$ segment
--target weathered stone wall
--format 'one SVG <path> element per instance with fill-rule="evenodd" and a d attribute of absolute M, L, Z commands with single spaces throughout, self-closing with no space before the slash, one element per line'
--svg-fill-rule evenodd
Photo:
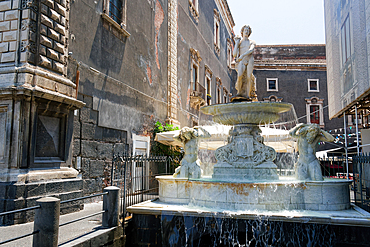
<path fill-rule="evenodd" d="M 189 126 L 193 124 L 191 113 L 197 118 L 199 113 L 190 108 L 189 100 L 191 48 L 199 50 L 202 57 L 199 74 L 201 84 L 204 85 L 205 65 L 209 66 L 213 72 L 212 83 L 212 94 L 216 99 L 216 77 L 220 78 L 223 86 L 231 93 L 231 69 L 228 68 L 226 58 L 227 40 L 230 36 L 221 17 L 220 27 L 221 41 L 219 54 L 215 50 L 213 42 L 214 18 L 214 9 L 218 9 L 216 2 L 206 3 L 199 1 L 199 20 L 194 22 L 189 5 L 189 1 L 177 1 L 177 6 L 173 1 L 161 0 L 148 0 L 127 1 L 125 27 L 118 27 L 103 14 L 104 0 L 86 2 L 72 1 L 70 5 L 70 38 L 68 50 L 72 53 L 68 60 L 68 78 L 73 81 L 78 80 L 78 98 L 86 103 L 85 107 L 75 112 L 74 127 L 73 156 L 74 167 L 81 170 L 81 175 L 84 180 L 84 193 L 91 193 L 110 183 L 110 172 L 111 160 L 114 153 L 132 152 L 132 134 L 149 135 L 157 120 L 165 121 L 172 117 L 182 126 Z M 171 6 L 174 8 L 171 17 L 167 14 Z M 175 42 L 175 46 L 169 46 L 168 38 Z M 173 36 L 173 30 L 177 36 L 177 43 Z M 167 31 L 170 25 L 172 32 Z M 177 114 L 172 114 L 175 108 Z M 178 25 L 172 25 L 177 21 Z M 175 99 L 177 104 L 173 104 Z"/>
<path fill-rule="evenodd" d="M 71 37 L 69 50 L 72 54 L 69 60 L 68 77 L 75 81 L 78 70 L 80 75 L 79 79 L 78 98 L 86 102 L 86 106 L 75 113 L 73 150 L 74 166 L 80 169 L 84 184 L 84 193 L 88 194 L 98 191 L 110 183 L 111 160 L 114 153 L 132 152 L 132 134 L 148 135 L 156 120 L 165 121 L 167 114 L 167 0 L 155 1 L 137 0 L 139 1 L 127 1 L 126 29 L 130 36 L 110 24 L 101 16 L 103 9 L 103 1 L 89 1 L 88 5 L 80 1 L 71 2 L 70 19 L 70 27 Z"/>
<path fill-rule="evenodd" d="M 62 74 L 65 74 L 66 52 L 65 48 L 67 44 L 68 30 L 67 22 L 68 22 L 67 0 L 41 0 L 40 11 L 40 23 L 41 21 L 40 30 L 40 41 L 39 54 L 38 64 L 43 67 L 50 69 Z"/>
<path fill-rule="evenodd" d="M 110 185 L 111 159 L 112 161 L 113 154 L 128 152 L 127 137 L 127 131 L 111 129 L 98 126 L 98 112 L 92 108 L 93 100 L 91 96 L 79 94 L 79 98 L 86 103 L 86 106 L 76 112 L 74 120 L 73 154 L 75 165 L 79 170 L 83 181 L 83 192 L 86 194 L 91 194 L 100 190 L 104 187 Z"/>
<path fill-rule="evenodd" d="M 193 126 L 193 120 L 198 121 L 199 111 L 191 107 L 190 103 L 191 85 L 191 48 L 198 51 L 201 59 L 199 66 L 199 83 L 205 87 L 205 83 L 206 65 L 212 73 L 211 84 L 212 105 L 216 103 L 217 77 L 222 82 L 221 93 L 224 86 L 232 94 L 233 88 L 232 71 L 227 65 L 227 39 L 232 39 L 227 29 L 223 18 L 220 18 L 220 48 L 219 52 L 215 49 L 214 42 L 214 28 L 215 10 L 221 15 L 221 10 L 215 1 L 198 1 L 198 16 L 196 19 L 189 6 L 189 0 L 178 0 L 178 43 L 177 47 L 178 53 L 178 98 L 180 102 L 178 112 L 179 120 L 187 126 Z M 202 113 L 201 120 L 207 118 Z"/>
<path fill-rule="evenodd" d="M 39 1 L 27 0 L 8 0 L 0 2 L 0 46 L 1 58 L 0 63 L 28 62 L 54 71 L 61 74 L 65 74 L 66 52 L 68 29 L 68 10 L 67 12 L 68 2 L 65 0 L 43 0 Z"/>

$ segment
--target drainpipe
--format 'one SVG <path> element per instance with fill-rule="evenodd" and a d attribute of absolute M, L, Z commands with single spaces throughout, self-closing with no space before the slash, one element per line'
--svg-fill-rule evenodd
<path fill-rule="evenodd" d="M 76 83 L 76 100 L 78 96 L 79 81 L 80 73 L 79 68 L 80 64 L 78 62 L 77 66 L 76 77 L 75 85 Z"/>
<path fill-rule="evenodd" d="M 361 154 L 360 153 L 359 148 L 359 142 L 358 127 L 358 118 L 357 105 L 355 105 L 355 109 L 356 121 L 356 135 L 357 145 L 356 143 L 357 149 L 357 155 Z"/>

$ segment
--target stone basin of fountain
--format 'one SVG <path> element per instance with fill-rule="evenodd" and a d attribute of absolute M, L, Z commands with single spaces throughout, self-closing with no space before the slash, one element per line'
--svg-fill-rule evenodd
<path fill-rule="evenodd" d="M 216 180 L 212 178 L 189 179 L 183 178 L 174 178 L 170 176 L 158 176 L 159 186 L 159 200 L 166 203 L 185 204 L 210 208 L 218 208 L 226 210 L 261 210 L 265 211 L 288 210 L 300 210 L 331 211 L 344 210 L 350 208 L 349 187 L 350 181 L 339 179 L 326 179 L 323 181 L 298 181 L 292 178 L 281 178 L 275 181 L 234 181 Z"/>
<path fill-rule="evenodd" d="M 202 107 L 201 110 L 204 113 L 213 116 L 213 121 L 222 124 L 226 125 L 249 124 L 257 125 L 262 124 L 266 124 L 274 122 L 279 119 L 279 113 L 287 112 L 292 108 L 292 104 L 288 103 L 278 102 L 234 102 L 236 103 L 231 103 L 211 105 Z"/>

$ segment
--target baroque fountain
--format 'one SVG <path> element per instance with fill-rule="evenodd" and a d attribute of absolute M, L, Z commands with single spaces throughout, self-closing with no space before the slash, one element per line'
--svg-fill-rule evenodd
<path fill-rule="evenodd" d="M 163 245 L 186 244 L 192 246 L 197 240 L 198 246 L 216 246 L 220 243 L 204 245 L 200 244 L 205 239 L 222 242 L 227 245 L 253 246 L 252 241 L 257 246 L 258 240 L 264 246 L 269 243 L 274 247 L 274 239 L 286 243 L 306 243 L 315 242 L 319 245 L 323 246 L 321 241 L 333 240 L 336 230 L 327 226 L 332 224 L 349 225 L 353 217 L 359 219 L 365 215 L 351 209 L 349 185 L 352 181 L 336 179 L 323 179 L 319 162 L 315 155 L 317 144 L 321 141 L 333 141 L 333 137 L 314 124 L 301 124 L 293 128 L 289 133 L 298 143 L 299 157 L 295 167 L 295 177 L 279 177 L 275 163 L 276 151 L 271 147 L 265 145 L 259 125 L 272 123 L 279 119 L 279 115 L 292 109 L 291 103 L 271 102 L 258 102 L 254 91 L 253 60 L 253 51 L 255 43 L 248 38 L 252 30 L 247 26 L 243 26 L 241 39 L 237 39 L 234 51 L 238 76 L 236 87 L 238 94 L 232 98 L 232 103 L 205 106 L 200 110 L 205 114 L 212 115 L 215 123 L 233 126 L 229 132 L 228 143 L 214 151 L 217 162 L 214 166 L 212 177 L 203 177 L 198 156 L 199 139 L 211 137 L 203 127 L 183 128 L 174 138 L 183 143 L 185 153 L 180 165 L 173 176 L 158 176 L 159 186 L 159 200 L 147 202 L 132 206 L 128 210 L 135 215 L 155 215 L 161 226 L 158 232 Z M 327 232 L 323 238 L 319 232 Z M 239 237 L 241 231 L 246 237 Z M 300 237 L 297 231 L 304 235 Z M 329 241 L 326 246 L 332 246 Z M 261 240 L 263 234 L 265 239 Z M 314 242 L 312 238 L 317 238 Z"/>

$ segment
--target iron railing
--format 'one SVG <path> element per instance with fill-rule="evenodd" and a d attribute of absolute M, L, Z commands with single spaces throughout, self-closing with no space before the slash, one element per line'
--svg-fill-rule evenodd
<path fill-rule="evenodd" d="M 346 157 L 329 157 L 327 158 L 318 158 L 321 167 L 322 175 L 326 178 L 340 178 L 347 179 L 346 161 Z M 278 176 L 294 176 L 295 172 L 293 164 L 297 162 L 297 158 L 291 158 L 289 159 L 285 158 L 281 159 L 282 158 L 274 160 L 277 166 Z M 351 180 L 353 179 L 352 166 L 352 162 L 353 161 L 349 160 L 349 179 Z"/>
<path fill-rule="evenodd" d="M 154 178 L 159 175 L 164 175 L 173 174 L 175 170 L 175 165 L 171 157 L 165 156 L 156 156 L 134 155 L 122 154 L 124 155 L 114 155 L 112 162 L 111 186 L 116 186 L 120 188 L 121 206 L 120 213 L 120 217 L 123 223 L 125 218 L 131 216 L 126 210 L 127 207 L 144 201 L 158 198 L 159 188 L 158 181 Z"/>
<path fill-rule="evenodd" d="M 353 174 L 354 185 L 353 187 L 355 204 L 367 211 L 370 212 L 370 154 L 361 154 L 353 157 Z"/>
<path fill-rule="evenodd" d="M 191 92 L 191 96 L 199 97 L 205 100 L 207 100 L 206 95 L 206 90 L 204 86 L 203 86 L 198 82 L 191 82 L 192 84 L 193 91 Z"/>
<path fill-rule="evenodd" d="M 343 156 L 339 157 L 335 157 L 319 158 L 320 163 L 323 176 L 325 177 L 332 178 L 342 178 L 347 179 L 346 158 Z M 349 175 L 349 179 L 352 180 L 353 178 L 353 174 L 351 169 L 350 168 Z M 352 168 L 352 162 L 349 167 Z"/>
<path fill-rule="evenodd" d="M 0 213 L 0 217 L 13 214 L 41 208 L 41 207 L 42 206 L 39 205 L 31 207 L 10 211 Z M 0 242 L 0 246 L 1 245 L 15 241 L 29 236 L 34 235 L 40 232 L 40 230 L 34 230 L 33 232 L 19 236 L 5 240 Z M 60 202 L 60 204 L 68 203 L 80 200 L 101 196 L 108 194 L 108 192 L 102 192 L 104 193 L 100 193 L 82 197 L 72 199 L 63 201 Z M 60 224 L 59 227 L 63 226 L 80 221 L 87 218 L 92 217 L 96 215 L 101 214 L 105 212 L 104 210 L 98 212 L 82 217 Z"/>
<path fill-rule="evenodd" d="M 4 212 L 0 213 L 0 217 L 17 213 L 33 210 L 40 208 L 40 205 L 35 206 L 21 209 Z M 27 234 L 22 235 L 12 238 L 5 240 L 0 242 L 0 246 L 1 245 L 15 241 L 26 237 L 31 236 L 35 234 L 39 233 L 39 230 L 36 230 L 32 232 Z"/>

